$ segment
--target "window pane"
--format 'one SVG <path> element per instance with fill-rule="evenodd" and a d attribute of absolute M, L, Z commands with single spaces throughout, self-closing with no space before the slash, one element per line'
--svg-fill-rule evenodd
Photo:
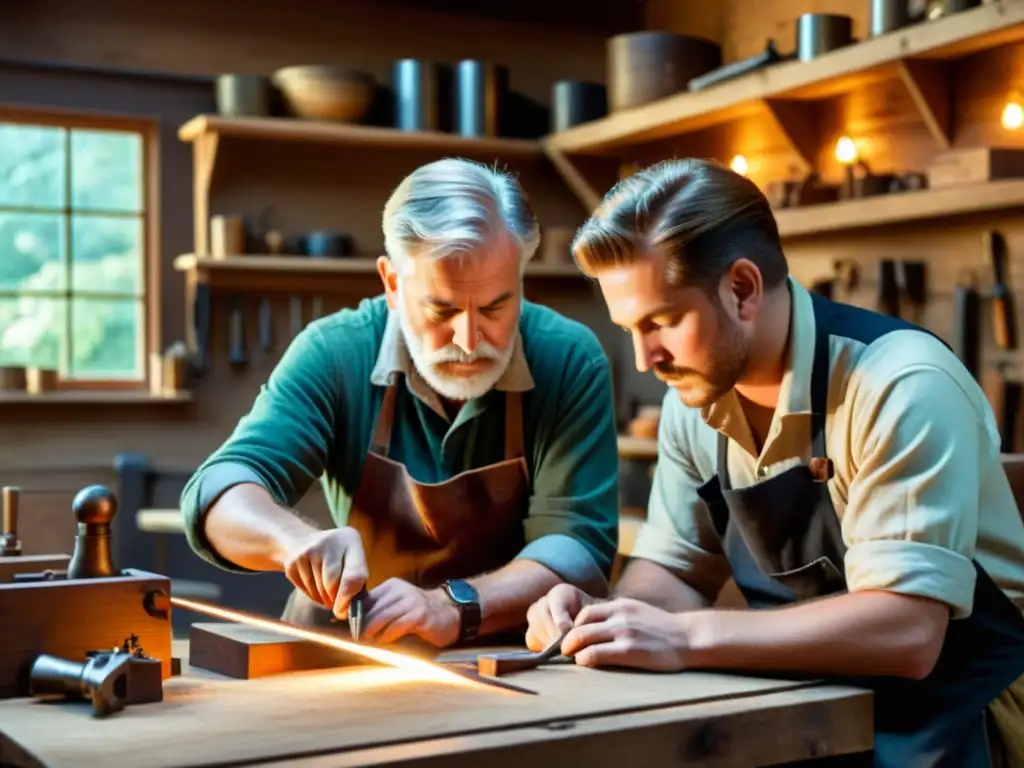
<path fill-rule="evenodd" d="M 92 291 L 110 293 L 121 293 L 137 296 L 142 294 L 142 219 L 130 218 L 76 215 L 72 217 L 71 251 L 72 267 L 72 290 L 76 292 Z"/>
<path fill-rule="evenodd" d="M 142 379 L 142 303 L 136 300 L 108 301 L 74 298 L 72 302 L 72 359 L 70 376 L 74 378 L 109 379 Z"/>
<path fill-rule="evenodd" d="M 0 211 L 0 291 L 37 290 L 62 291 L 66 289 L 65 229 L 63 216 L 48 214 L 13 214 Z"/>
<path fill-rule="evenodd" d="M 56 127 L 0 123 L 0 206 L 52 209 L 62 209 L 66 207 L 65 192 L 66 147 L 65 140 L 65 129 Z"/>
<path fill-rule="evenodd" d="M 72 129 L 71 141 L 72 208 L 82 210 L 139 213 L 143 208 L 142 177 L 142 136 L 133 132 L 111 131 L 89 131 Z"/>
<path fill-rule="evenodd" d="M 28 297 L 0 297 L 0 364 L 34 366 L 49 368 L 62 368 L 61 362 L 64 358 L 65 322 L 66 300 Z"/>

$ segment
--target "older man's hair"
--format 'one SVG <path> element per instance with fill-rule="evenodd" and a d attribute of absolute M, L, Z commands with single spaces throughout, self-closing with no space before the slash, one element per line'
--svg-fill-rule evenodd
<path fill-rule="evenodd" d="M 653 253 L 662 253 L 667 263 L 667 279 L 675 286 L 695 286 L 712 292 L 736 260 L 746 258 L 759 267 L 766 290 L 775 287 L 787 277 L 788 269 L 777 227 L 767 199 L 752 181 L 713 161 L 693 158 L 661 162 L 642 170 L 618 183 L 577 233 L 572 246 L 573 257 L 583 272 L 593 278 L 603 269 L 632 263 Z"/>
<path fill-rule="evenodd" d="M 400 273 L 412 256 L 425 256 L 433 259 L 458 258 L 477 253 L 491 245 L 503 234 L 510 236 L 517 247 L 521 272 L 536 252 L 540 240 L 539 227 L 525 192 L 515 177 L 498 169 L 464 159 L 448 158 L 424 165 L 405 178 L 393 192 L 384 209 L 383 224 L 386 252 Z"/>

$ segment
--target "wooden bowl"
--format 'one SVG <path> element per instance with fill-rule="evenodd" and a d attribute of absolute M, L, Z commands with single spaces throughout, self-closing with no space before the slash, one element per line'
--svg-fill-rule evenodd
<path fill-rule="evenodd" d="M 344 69 L 336 66 L 324 65 L 320 66 L 296 66 L 279 69 L 272 76 L 273 83 L 280 91 L 289 110 L 298 117 L 317 120 L 344 122 L 357 122 L 366 114 L 374 97 L 376 83 L 373 75 L 365 72 Z"/>

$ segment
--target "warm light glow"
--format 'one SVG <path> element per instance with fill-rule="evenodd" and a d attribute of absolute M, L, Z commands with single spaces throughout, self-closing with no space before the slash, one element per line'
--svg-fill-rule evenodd
<path fill-rule="evenodd" d="M 841 136 L 837 142 L 835 150 L 835 159 L 840 163 L 844 165 L 852 165 L 857 161 L 859 153 L 856 144 L 853 139 L 847 136 Z"/>
<path fill-rule="evenodd" d="M 341 639 L 335 636 L 256 616 L 184 598 L 171 596 L 170 601 L 174 605 L 227 621 L 232 621 L 305 640 L 361 656 L 401 670 L 418 681 L 440 682 L 465 686 L 478 684 L 473 681 L 432 662 L 392 651 Z"/>
<path fill-rule="evenodd" d="M 746 176 L 748 171 L 748 163 L 746 158 L 742 154 L 737 154 L 732 159 L 730 166 L 734 172 L 742 176 Z"/>
<path fill-rule="evenodd" d="M 1024 108 L 1018 101 L 1012 100 L 1006 103 L 1002 112 L 1001 119 L 1001 123 L 1004 129 L 1009 130 L 1019 130 L 1024 124 Z"/>

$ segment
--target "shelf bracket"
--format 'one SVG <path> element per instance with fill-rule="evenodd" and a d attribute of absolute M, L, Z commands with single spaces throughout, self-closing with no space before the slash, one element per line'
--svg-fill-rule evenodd
<path fill-rule="evenodd" d="M 541 146 L 544 152 L 571 191 L 575 194 L 586 209 L 588 216 L 600 205 L 601 197 L 583 175 L 561 151 L 551 146 L 546 139 L 541 139 Z"/>
<path fill-rule="evenodd" d="M 913 60 L 905 59 L 898 62 L 899 75 L 918 111 L 926 127 L 940 150 L 949 150 L 952 146 L 954 136 L 951 85 L 948 64 L 939 60 Z"/>
<path fill-rule="evenodd" d="M 193 141 L 194 191 L 194 252 L 205 255 L 210 254 L 209 233 L 210 205 L 210 195 L 219 141 L 218 133 L 205 132 L 196 136 Z"/>
<path fill-rule="evenodd" d="M 782 99 L 762 99 L 762 106 L 772 118 L 792 152 L 796 155 L 801 173 L 809 173 L 814 169 L 821 144 L 819 126 L 820 109 L 817 103 Z"/>

